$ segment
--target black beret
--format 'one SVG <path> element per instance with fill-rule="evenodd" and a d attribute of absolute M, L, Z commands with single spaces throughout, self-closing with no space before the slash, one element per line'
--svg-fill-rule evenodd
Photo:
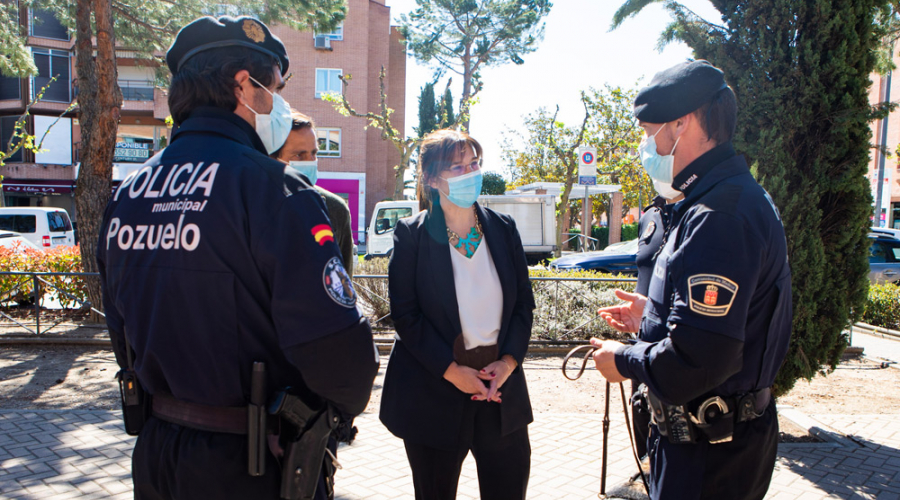
<path fill-rule="evenodd" d="M 166 63 L 173 75 L 192 56 L 203 51 L 216 48 L 240 46 L 250 48 L 272 56 L 277 60 L 283 76 L 289 68 L 289 59 L 284 45 L 279 38 L 272 34 L 265 24 L 252 17 L 237 17 L 224 16 L 217 19 L 207 16 L 196 19 L 180 30 L 166 55 Z"/>
<path fill-rule="evenodd" d="M 716 94 L 727 87 L 723 72 L 703 59 L 679 64 L 656 74 L 648 86 L 640 90 L 634 102 L 634 116 L 641 121 L 649 123 L 666 123 L 691 113 L 713 99 Z"/>

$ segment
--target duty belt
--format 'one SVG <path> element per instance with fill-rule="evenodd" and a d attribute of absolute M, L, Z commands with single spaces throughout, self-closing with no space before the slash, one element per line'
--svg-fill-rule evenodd
<path fill-rule="evenodd" d="M 731 441 L 735 424 L 749 421 L 760 417 L 771 402 L 771 390 L 767 388 L 738 395 L 724 397 L 715 395 L 698 399 L 692 404 L 686 406 L 665 404 L 657 398 L 642 385 L 641 389 L 652 411 L 653 422 L 661 433 L 674 443 L 694 443 L 700 434 L 706 437 L 711 444 L 722 443 Z"/>
<path fill-rule="evenodd" d="M 199 404 L 177 399 L 169 395 L 161 394 L 154 394 L 152 398 L 152 414 L 162 420 L 187 427 L 208 431 L 244 435 L 248 434 L 248 412 L 246 406 L 236 407 L 222 407 Z"/>

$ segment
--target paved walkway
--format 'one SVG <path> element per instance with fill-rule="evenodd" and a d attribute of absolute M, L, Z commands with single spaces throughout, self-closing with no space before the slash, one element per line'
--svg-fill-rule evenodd
<path fill-rule="evenodd" d="M 55 500 L 74 498 L 131 498 L 130 460 L 133 439 L 123 432 L 118 411 L 76 411 L 0 410 L 0 498 Z M 900 414 L 888 415 L 854 416 L 811 416 L 821 428 L 840 429 L 852 438 L 818 444 L 782 444 L 775 474 L 768 498 L 775 500 L 808 500 L 830 498 L 900 499 Z M 595 499 L 600 483 L 602 415 L 539 413 L 530 429 L 533 451 L 529 499 Z M 358 417 L 359 436 L 352 446 L 342 448 L 338 456 L 344 467 L 337 475 L 337 498 L 344 500 L 413 498 L 413 493 L 409 471 L 401 441 L 391 436 L 372 413 Z M 613 414 L 609 444 L 608 486 L 621 482 L 635 470 L 621 412 Z M 464 465 L 459 492 L 459 499 L 478 499 L 474 461 L 469 457 Z"/>
<path fill-rule="evenodd" d="M 864 356 L 870 359 L 891 362 L 893 368 L 900 368 L 900 340 L 877 333 L 871 333 L 855 328 L 852 330 L 851 345 L 864 348 Z"/>

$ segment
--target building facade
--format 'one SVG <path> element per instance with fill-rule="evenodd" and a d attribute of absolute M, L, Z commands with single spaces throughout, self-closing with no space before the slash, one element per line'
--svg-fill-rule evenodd
<path fill-rule="evenodd" d="M 880 220 L 874 221 L 876 211 L 873 206 L 873 226 L 877 226 L 900 229 L 900 160 L 900 110 L 899 108 L 890 113 L 887 119 L 872 121 L 872 140 L 875 147 L 870 157 L 867 174 L 872 191 L 873 203 L 878 203 L 879 179 L 881 179 L 881 199 Z M 873 74 L 869 97 L 869 102 L 874 105 L 880 102 L 892 101 L 897 102 L 900 97 L 900 72 L 896 69 L 889 75 Z M 894 64 L 900 68 L 900 55 L 895 55 Z M 881 151 L 888 151 L 886 155 Z M 883 172 L 879 177 L 879 170 Z"/>
<path fill-rule="evenodd" d="M 379 73 L 384 66 L 387 104 L 394 109 L 394 127 L 404 131 L 406 55 L 398 30 L 390 25 L 390 9 L 383 0 L 347 0 L 347 18 L 333 33 L 321 34 L 297 31 L 284 26 L 273 26 L 273 31 L 284 41 L 291 61 L 291 77 L 282 95 L 293 107 L 313 117 L 319 138 L 319 185 L 343 197 L 350 207 L 356 241 L 363 241 L 367 218 L 376 203 L 393 195 L 395 165 L 399 164 L 399 153 L 361 118 L 342 116 L 320 97 L 324 92 L 341 92 L 340 74 L 354 76 L 347 93 L 349 102 L 360 112 L 380 110 Z M 51 206 L 65 208 L 77 222 L 73 193 L 79 164 L 80 136 L 76 109 L 69 109 L 77 94 L 74 39 L 50 12 L 24 7 L 19 9 L 20 22 L 29 34 L 27 42 L 40 74 L 26 79 L 0 77 L 0 143 L 5 149 L 17 120 L 40 90 L 49 83 L 43 98 L 32 106 L 25 129 L 40 138 L 45 134 L 41 152 L 19 151 L 2 166 L 4 203 L 8 206 Z M 113 167 L 113 183 L 122 180 L 156 152 L 167 145 L 171 132 L 164 121 L 169 114 L 166 91 L 155 86 L 156 68 L 142 65 L 132 52 L 117 49 L 118 82 L 124 96 Z"/>

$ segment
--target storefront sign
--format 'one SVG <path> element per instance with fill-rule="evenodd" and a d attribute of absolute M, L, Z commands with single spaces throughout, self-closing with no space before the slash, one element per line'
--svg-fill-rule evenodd
<path fill-rule="evenodd" d="M 67 193 L 71 193 L 75 187 L 73 181 L 55 180 L 50 181 L 44 180 L 5 180 L 2 185 L 4 193 L 42 196 L 45 195 L 55 195 Z"/>
<path fill-rule="evenodd" d="M 122 162 L 143 163 L 150 158 L 150 143 L 146 142 L 117 142 L 114 153 L 114 162 Z"/>

